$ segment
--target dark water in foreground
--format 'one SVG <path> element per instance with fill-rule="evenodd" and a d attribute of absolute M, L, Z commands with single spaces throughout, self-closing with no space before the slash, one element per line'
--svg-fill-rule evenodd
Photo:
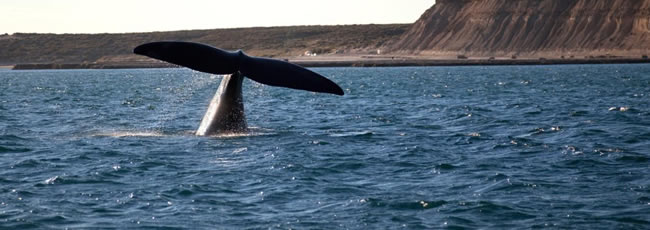
<path fill-rule="evenodd" d="M 253 130 L 249 135 L 200 137 L 192 136 L 221 78 L 184 69 L 136 70 L 0 71 L 0 228 L 208 228 L 384 229 L 477 228 L 597 228 L 650 229 L 650 65 L 587 65 L 577 66 L 377 68 L 334 68 L 314 69 L 341 84 L 347 95 L 340 97 L 265 86 L 246 80 L 244 92 L 248 121 Z"/>

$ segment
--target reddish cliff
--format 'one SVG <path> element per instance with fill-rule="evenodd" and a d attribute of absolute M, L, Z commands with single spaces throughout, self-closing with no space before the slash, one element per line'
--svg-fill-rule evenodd
<path fill-rule="evenodd" d="M 650 49 L 650 0 L 437 0 L 435 5 L 424 13 L 419 20 L 390 47 L 392 51 L 400 53 L 431 55 L 454 55 L 461 54 L 487 56 L 527 55 L 534 56 L 585 55 L 602 55 L 606 54 L 626 56 L 635 56 L 649 53 Z"/>

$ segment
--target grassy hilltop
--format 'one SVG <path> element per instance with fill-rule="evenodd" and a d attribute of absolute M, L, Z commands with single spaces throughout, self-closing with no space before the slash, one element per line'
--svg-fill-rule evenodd
<path fill-rule="evenodd" d="M 132 54 L 132 49 L 139 44 L 155 41 L 166 40 L 195 41 L 208 44 L 225 49 L 234 50 L 241 49 L 252 55 L 272 57 L 292 57 L 301 55 L 308 51 L 323 54 L 333 53 L 346 54 L 361 54 L 376 51 L 377 48 L 385 46 L 387 42 L 397 39 L 402 33 L 408 29 L 409 24 L 371 25 L 311 26 L 269 27 L 181 31 L 140 33 L 108 34 L 44 34 L 22 33 L 0 35 L 0 65 L 11 65 L 25 63 L 127 63 L 150 62 L 147 58 Z"/>

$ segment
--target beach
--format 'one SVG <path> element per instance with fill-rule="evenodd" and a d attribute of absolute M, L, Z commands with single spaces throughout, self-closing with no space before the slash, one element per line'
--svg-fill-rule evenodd
<path fill-rule="evenodd" d="M 489 65 L 550 65 L 573 64 L 619 64 L 650 63 L 650 59 L 641 57 L 595 57 L 573 58 L 514 58 L 474 57 L 464 58 L 440 57 L 401 56 L 381 55 L 341 56 L 327 56 L 323 55 L 318 57 L 304 57 L 278 58 L 292 63 L 306 67 L 393 67 L 406 66 L 466 66 Z M 11 68 L 15 70 L 44 69 L 119 69 L 142 68 L 173 68 L 178 66 L 172 64 L 156 61 L 145 62 L 140 61 L 136 62 L 110 62 L 88 63 L 48 63 L 18 64 L 14 66 L 2 66 L 1 68 Z"/>

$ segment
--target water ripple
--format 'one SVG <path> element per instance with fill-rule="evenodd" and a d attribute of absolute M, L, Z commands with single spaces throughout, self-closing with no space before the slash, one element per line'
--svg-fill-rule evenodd
<path fill-rule="evenodd" d="M 268 86 L 248 81 L 244 82 L 246 113 L 251 133 L 197 137 L 193 133 L 221 78 L 184 69 L 24 71 L 2 71 L 0 89 L 0 168 L 0 229 L 92 228 L 246 229 L 271 228 L 318 229 L 561 228 L 607 228 L 644 229 L 649 228 L 650 196 L 648 165 L 650 158 L 649 101 L 650 65 L 547 66 L 358 68 L 314 68 L 339 84 L 347 91 L 344 98 Z"/>

